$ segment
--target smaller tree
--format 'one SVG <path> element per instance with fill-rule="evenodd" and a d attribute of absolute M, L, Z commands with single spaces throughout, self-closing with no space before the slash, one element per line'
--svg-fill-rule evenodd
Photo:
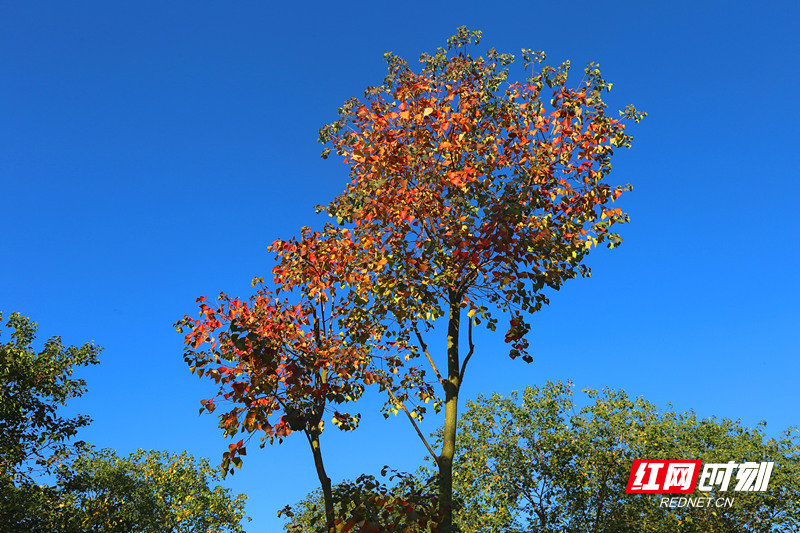
<path fill-rule="evenodd" d="M 211 483 L 220 481 L 221 475 L 219 469 L 211 468 L 206 459 L 195 460 L 189 453 L 173 454 L 166 452 L 140 450 L 126 458 L 120 458 L 110 449 L 76 458 L 70 469 L 63 469 L 60 485 L 63 491 L 61 504 L 65 531 L 85 532 L 190 533 L 196 532 L 215 533 L 242 533 L 245 495 L 230 496 L 229 490 L 217 485 L 212 487 Z"/>
<path fill-rule="evenodd" d="M 217 401 L 230 403 L 231 409 L 220 415 L 220 426 L 230 438 L 243 431 L 248 436 L 229 446 L 223 457 L 223 467 L 231 473 L 241 465 L 246 443 L 254 434 L 260 434 L 262 447 L 268 442 L 281 441 L 294 431 L 304 433 L 310 445 L 325 504 L 327 528 L 332 532 L 335 519 L 330 480 L 324 468 L 320 438 L 324 428 L 326 411 L 332 411 L 332 421 L 341 431 L 357 428 L 360 417 L 331 407 L 356 400 L 374 378 L 368 367 L 387 347 L 371 341 L 380 337 L 380 329 L 372 329 L 371 322 L 353 314 L 351 298 L 357 297 L 345 287 L 365 275 L 352 268 L 355 245 L 348 230 L 327 226 L 322 233 L 303 228 L 300 239 L 274 242 L 270 248 L 276 255 L 277 263 L 273 270 L 274 292 L 263 286 L 263 279 L 255 278 L 252 283 L 263 287 L 247 302 L 220 294 L 218 307 L 208 306 L 205 297 L 199 298 L 201 319 L 186 316 L 175 325 L 180 332 L 187 328 L 185 360 L 198 376 L 212 379 L 220 386 L 216 397 L 201 401 L 202 411 L 215 412 Z M 287 297 L 279 298 L 282 291 Z"/>

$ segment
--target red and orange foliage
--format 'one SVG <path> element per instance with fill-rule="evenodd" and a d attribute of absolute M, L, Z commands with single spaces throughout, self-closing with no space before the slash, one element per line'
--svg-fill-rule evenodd
<path fill-rule="evenodd" d="M 320 139 L 341 156 L 350 167 L 350 181 L 345 192 L 325 209 L 341 223 L 351 223 L 360 248 L 371 250 L 374 270 L 369 290 L 379 305 L 400 321 L 427 322 L 445 314 L 440 303 L 457 304 L 487 318 L 487 301 L 513 314 L 505 339 L 512 344 L 511 357 L 526 355 L 524 312 L 538 311 L 548 298 L 540 291 L 546 286 L 557 289 L 565 280 L 589 271 L 581 262 L 590 248 L 605 240 L 612 248 L 622 240 L 609 228 L 628 219 L 621 209 L 610 206 L 628 186 L 613 187 L 604 182 L 615 147 L 630 145 L 623 121 L 606 115 L 600 92 L 610 88 L 594 65 L 587 67 L 584 79 L 573 88 L 567 84 L 568 64 L 531 73 L 526 81 L 503 87 L 513 57 L 490 50 L 486 58 L 472 58 L 463 50 L 479 34 L 462 31 L 450 41 L 454 56 L 442 49 L 434 56 L 423 55 L 421 72 L 415 73 L 402 59 L 388 54 L 389 74 L 382 87 L 367 89 L 363 102 L 352 98 L 340 110 L 340 120 L 322 129 Z M 526 68 L 532 70 L 544 55 L 523 51 Z M 630 107 L 624 115 L 637 121 L 642 116 Z"/>
<path fill-rule="evenodd" d="M 250 436 L 259 431 L 263 442 L 283 439 L 293 431 L 301 430 L 318 435 L 324 428 L 323 414 L 331 407 L 357 399 L 364 391 L 364 380 L 368 381 L 370 356 L 380 346 L 372 341 L 379 333 L 364 328 L 365 321 L 349 325 L 345 319 L 349 310 L 347 284 L 355 282 L 353 271 L 343 274 L 343 266 L 351 262 L 354 246 L 348 230 L 328 227 L 321 233 L 303 229 L 300 240 L 275 241 L 270 248 L 276 255 L 277 264 L 273 269 L 275 292 L 262 287 L 247 302 L 221 294 L 216 305 L 209 305 L 204 297 L 200 299 L 200 318 L 184 317 L 177 326 L 187 330 L 185 359 L 194 373 L 214 380 L 220 386 L 217 396 L 201 402 L 205 411 L 214 412 L 218 402 L 225 403 L 231 408 L 220 416 L 220 426 L 228 437 L 243 431 Z M 224 456 L 224 466 L 240 466 L 246 438 L 229 447 Z M 332 421 L 341 429 L 354 429 L 360 417 L 333 409 Z M 350 332 L 359 331 L 360 343 L 351 342 L 342 332 L 343 326 Z M 264 283 L 257 277 L 253 285 Z"/>
<path fill-rule="evenodd" d="M 320 141 L 327 145 L 323 158 L 334 150 L 350 168 L 350 180 L 343 194 L 322 208 L 351 232 L 369 276 L 368 282 L 353 287 L 361 315 L 385 324 L 384 337 L 406 351 L 407 359 L 424 352 L 442 388 L 446 412 L 441 454 L 435 455 L 439 468 L 439 499 L 444 512 L 442 531 L 452 531 L 452 461 L 454 457 L 458 396 L 468 362 L 474 353 L 472 327 L 484 320 L 490 331 L 496 329 L 495 309 L 508 315 L 509 325 L 505 335 L 512 357 L 529 361 L 526 316 L 548 303 L 544 288 L 557 289 L 567 280 L 590 272 L 583 258 L 602 241 L 614 248 L 622 240 L 611 227 L 629 219 L 614 203 L 631 186 L 611 186 L 605 181 L 615 148 L 631 146 L 623 120 L 607 115 L 601 93 L 610 89 L 595 64 L 587 66 L 583 79 L 573 87 L 567 83 L 568 61 L 557 68 L 541 66 L 545 54 L 522 50 L 527 77 L 523 83 L 506 83 L 513 56 L 490 49 L 485 59 L 467 54 L 468 45 L 479 42 L 480 33 L 460 28 L 446 48 L 420 58 L 423 67 L 417 73 L 401 58 L 387 54 L 389 73 L 381 86 L 367 89 L 363 100 L 351 99 L 339 110 L 339 119 L 320 130 Z M 404 405 L 411 389 L 428 395 L 433 389 L 414 370 L 415 379 L 384 377 L 382 384 L 390 393 L 389 403 L 413 416 Z M 440 372 L 422 337 L 438 319 L 447 317 L 447 356 Z M 464 357 L 459 351 L 461 314 L 466 308 L 468 352 Z M 643 115 L 630 105 L 620 116 L 637 122 Z M 417 426 L 417 435 L 431 448 Z"/>
<path fill-rule="evenodd" d="M 312 437 L 322 432 L 324 410 L 359 397 L 367 384 L 377 383 L 388 392 L 387 412 L 404 411 L 439 464 L 439 500 L 443 510 L 441 531 L 452 531 L 452 461 L 454 456 L 458 393 L 468 361 L 474 352 L 472 328 L 483 320 L 491 331 L 497 327 L 496 309 L 509 316 L 505 337 L 512 357 L 529 361 L 526 316 L 549 302 L 544 289 L 559 289 L 566 280 L 591 272 L 583 262 L 591 248 L 605 241 L 612 248 L 622 241 L 613 226 L 629 219 L 614 203 L 630 186 L 612 186 L 606 182 L 615 148 L 631 146 L 624 121 L 639 121 L 643 115 L 630 106 L 617 117 L 608 116 L 601 94 L 611 88 L 592 63 L 576 85 L 567 84 L 568 61 L 557 68 L 542 65 L 544 54 L 522 50 L 527 79 L 520 83 L 506 83 L 513 56 L 490 49 L 485 57 L 474 58 L 466 51 L 481 35 L 461 28 L 444 49 L 421 57 L 422 68 L 415 73 L 403 59 L 387 53 L 389 73 L 381 87 L 368 88 L 362 101 L 351 99 L 339 110 L 339 119 L 320 130 L 320 141 L 345 159 L 351 176 L 344 192 L 322 209 L 337 220 L 339 227 L 326 226 L 322 233 L 304 230 L 299 240 L 273 242 L 279 265 L 274 270 L 275 293 L 262 289 L 247 303 L 222 295 L 216 308 L 202 303 L 200 320 L 186 317 L 179 324 L 188 328 L 186 359 L 194 371 L 220 384 L 220 395 L 234 406 L 220 418 L 226 434 L 262 431 L 264 439 L 282 438 L 300 428 Z M 435 454 L 414 420 L 426 413 L 423 404 L 433 399 L 435 407 L 446 405 L 442 452 Z M 422 336 L 444 316 L 447 321 L 447 358 L 440 372 Z M 463 358 L 459 352 L 459 332 L 462 310 L 467 314 L 469 352 Z M 432 384 L 410 360 L 424 353 L 437 380 Z M 359 416 L 335 412 L 332 420 L 345 430 L 354 428 Z M 227 463 L 241 464 L 242 440 L 226 454 Z M 327 479 L 327 525 L 334 527 L 329 483 Z M 436 381 L 443 387 L 444 403 L 436 395 Z M 296 299 L 278 299 L 281 290 Z M 324 491 L 327 478 L 318 466 Z M 204 408 L 213 411 L 215 403 L 209 399 Z"/>

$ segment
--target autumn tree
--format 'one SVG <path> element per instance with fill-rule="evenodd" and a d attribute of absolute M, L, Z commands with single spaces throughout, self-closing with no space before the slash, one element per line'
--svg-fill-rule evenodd
<path fill-rule="evenodd" d="M 275 241 L 270 248 L 278 261 L 272 272 L 272 291 L 258 278 L 252 281 L 261 288 L 247 302 L 221 294 L 216 305 L 207 305 L 205 297 L 200 298 L 200 319 L 185 317 L 176 324 L 180 332 L 187 329 L 185 359 L 193 373 L 213 380 L 219 385 L 218 396 L 202 401 L 201 411 L 214 412 L 220 403 L 231 407 L 218 417 L 225 436 L 246 435 L 223 453 L 223 467 L 231 472 L 241 464 L 247 441 L 255 435 L 259 436 L 262 448 L 267 442 L 281 441 L 293 432 L 302 432 L 309 442 L 325 503 L 325 522 L 328 530 L 333 530 L 335 518 L 330 479 L 325 472 L 320 440 L 325 424 L 324 414 L 330 410 L 332 423 L 342 430 L 356 429 L 360 415 L 339 411 L 334 407 L 358 399 L 369 381 L 369 363 L 389 348 L 371 340 L 380 337 L 369 318 L 352 314 L 354 293 L 347 289 L 348 285 L 364 283 L 364 273 L 350 267 L 356 247 L 349 230 L 327 226 L 322 233 L 303 228 L 298 239 Z"/>
<path fill-rule="evenodd" d="M 529 361 L 527 316 L 548 302 L 544 289 L 558 289 L 568 279 L 590 273 L 584 261 L 590 249 L 605 241 L 612 248 L 622 241 L 611 229 L 628 217 L 612 204 L 629 187 L 606 184 L 614 149 L 631 145 L 623 120 L 639 121 L 643 114 L 628 106 L 621 119 L 608 116 L 601 94 L 611 88 L 592 63 L 574 88 L 567 83 L 568 62 L 556 68 L 541 65 L 545 55 L 524 49 L 525 82 L 506 83 L 514 56 L 489 50 L 486 57 L 472 58 L 466 47 L 479 42 L 480 33 L 461 28 L 444 49 L 421 57 L 422 69 L 415 73 L 402 59 L 387 53 L 389 72 L 382 86 L 367 89 L 363 102 L 353 98 L 341 108 L 339 120 L 321 129 L 320 140 L 349 164 L 351 181 L 339 197 L 322 207 L 340 226 L 326 226 L 322 233 L 304 229 L 300 238 L 272 243 L 279 263 L 273 271 L 274 293 L 263 287 L 248 303 L 222 295 L 216 307 L 201 302 L 200 319 L 185 317 L 177 326 L 188 329 L 186 359 L 192 370 L 220 384 L 218 397 L 231 402 L 232 408 L 219 417 L 226 436 L 261 433 L 262 443 L 303 430 L 311 447 L 324 497 L 328 530 L 335 524 L 330 482 L 323 468 L 319 439 L 325 409 L 360 397 L 365 385 L 376 384 L 388 394 L 384 414 L 403 412 L 439 466 L 439 502 L 444 513 L 441 531 L 452 531 L 452 477 L 460 387 L 474 349 L 472 330 L 483 321 L 490 330 L 496 329 L 498 312 L 508 314 L 509 325 L 505 335 L 512 357 Z M 417 425 L 430 402 L 435 410 L 446 409 L 441 453 L 436 453 Z M 437 364 L 426 340 L 440 318 L 447 323 L 445 364 Z M 240 465 L 244 438 L 226 451 L 225 464 Z M 343 429 L 354 428 L 359 417 L 333 411 L 333 421 Z M 466 354 L 462 353 L 462 316 L 466 312 Z M 212 412 L 217 404 L 209 398 L 203 408 Z M 280 290 L 292 298 L 279 299 Z"/>
<path fill-rule="evenodd" d="M 606 181 L 616 147 L 630 147 L 631 137 L 626 133 L 624 120 L 638 121 L 643 115 L 630 106 L 616 118 L 608 114 L 601 95 L 611 89 L 595 64 L 589 64 L 582 79 L 571 86 L 567 79 L 569 61 L 557 67 L 543 66 L 544 53 L 522 50 L 525 81 L 507 82 L 514 56 L 490 49 L 484 57 L 472 57 L 467 48 L 480 42 L 480 32 L 462 29 L 433 55 L 423 54 L 418 72 L 392 53 L 386 55 L 389 71 L 381 86 L 367 88 L 363 99 L 350 99 L 339 111 L 339 119 L 319 131 L 325 158 L 333 150 L 350 167 L 350 180 L 344 192 L 328 205 L 319 207 L 350 231 L 357 252 L 352 265 L 368 275 L 352 284 L 349 315 L 381 323 L 384 340 L 406 353 L 378 372 L 376 380 L 389 393 L 386 411 L 405 412 L 428 450 L 433 450 L 414 421 L 426 413 L 424 403 L 433 397 L 434 407 L 444 405 L 445 417 L 441 451 L 435 455 L 439 472 L 439 499 L 445 513 L 441 531 L 452 532 L 453 459 L 455 455 L 459 392 L 470 358 L 474 355 L 473 328 L 482 322 L 492 331 L 497 327 L 499 312 L 509 318 L 504 340 L 510 345 L 510 356 L 528 361 L 528 316 L 549 302 L 545 289 L 559 289 L 566 280 L 591 273 L 584 261 L 591 249 L 604 242 L 611 248 L 622 242 L 613 227 L 629 218 L 614 202 L 629 186 L 612 186 Z M 427 339 L 439 318 L 446 322 L 444 359 L 438 363 Z M 407 361 L 423 355 L 436 381 L 428 382 L 422 368 Z M 466 313 L 466 340 L 461 331 Z"/>

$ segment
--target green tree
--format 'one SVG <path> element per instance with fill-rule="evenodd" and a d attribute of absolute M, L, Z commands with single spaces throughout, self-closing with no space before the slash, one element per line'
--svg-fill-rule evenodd
<path fill-rule="evenodd" d="M 571 385 L 559 382 L 525 389 L 520 400 L 516 392 L 507 397 L 496 394 L 469 402 L 459 424 L 458 449 L 453 476 L 456 499 L 454 522 L 462 533 L 513 533 L 529 531 L 544 533 L 577 533 L 594 532 L 627 533 L 653 532 L 658 533 L 737 533 L 800 532 L 800 433 L 791 428 L 778 438 L 766 437 L 764 422 L 753 428 L 743 427 L 740 422 L 717 418 L 698 419 L 695 413 L 660 409 L 642 398 L 630 399 L 622 390 L 585 391 L 590 402 L 580 409 L 574 402 Z M 663 495 L 625 494 L 625 489 L 634 459 L 698 459 L 707 462 L 775 461 L 775 466 L 766 493 L 708 493 L 697 491 L 692 497 L 735 497 L 734 506 L 673 509 L 659 507 Z M 320 496 L 313 493 L 296 505 L 286 531 L 315 531 L 320 523 Z M 432 473 L 426 466 L 419 475 L 405 477 L 406 486 L 426 487 L 424 479 Z M 353 501 L 346 499 L 345 516 L 355 508 Z M 356 484 L 346 484 L 344 494 L 353 494 Z M 369 494 L 373 486 L 361 487 L 362 493 Z M 397 516 L 384 522 L 396 523 Z M 441 441 L 441 429 L 435 437 Z"/>
<path fill-rule="evenodd" d="M 119 458 L 111 449 L 98 452 L 77 458 L 64 473 L 60 483 L 66 531 L 138 533 L 203 533 L 243 532 L 241 522 L 244 517 L 245 495 L 230 496 L 228 489 L 210 484 L 222 479 L 219 468 L 211 468 L 206 459 L 195 460 L 189 453 L 174 454 L 166 452 L 140 450 L 125 458 Z"/>
<path fill-rule="evenodd" d="M 71 377 L 75 368 L 98 363 L 99 347 L 89 343 L 80 347 L 63 345 L 59 337 L 50 338 L 39 353 L 32 348 L 38 325 L 19 313 L 12 313 L 5 326 L 11 330 L 9 342 L 0 344 L 0 523 L 17 531 L 52 531 L 59 514 L 52 503 L 58 499 L 57 488 L 36 483 L 37 478 L 52 473 L 76 454 L 87 450 L 88 446 L 83 441 L 70 441 L 81 427 L 87 426 L 91 419 L 85 415 L 66 417 L 58 411 L 70 399 L 81 396 L 86 390 L 85 380 Z"/>
<path fill-rule="evenodd" d="M 196 532 L 240 532 L 245 496 L 231 497 L 226 489 L 208 484 L 219 479 L 219 473 L 211 469 L 206 460 L 195 461 L 191 455 L 140 451 L 123 460 L 107 450 L 96 453 L 88 443 L 73 440 L 79 429 L 91 422 L 87 415 L 64 417 L 58 409 L 87 390 L 85 380 L 72 377 L 76 368 L 98 363 L 100 348 L 90 343 L 79 347 L 63 345 L 59 337 L 50 338 L 38 354 L 33 348 L 38 324 L 17 313 L 11 313 L 7 323 L 11 341 L 0 345 L 0 528 L 8 533 L 75 533 L 91 531 L 159 533 Z"/>
<path fill-rule="evenodd" d="M 0 476 L 13 482 L 29 481 L 34 473 L 50 473 L 56 465 L 86 446 L 82 441 L 68 442 L 80 428 L 91 422 L 88 416 L 80 415 L 70 418 L 59 415 L 58 409 L 71 399 L 81 396 L 86 390 L 85 380 L 70 377 L 75 367 L 97 364 L 100 348 L 92 344 L 65 347 L 59 337 L 53 337 L 45 343 L 43 350 L 36 354 L 32 347 L 38 325 L 18 313 L 11 313 L 6 326 L 12 330 L 10 343 L 0 344 Z"/>
<path fill-rule="evenodd" d="M 632 400 L 621 390 L 586 391 L 592 403 L 578 410 L 568 384 L 550 382 L 542 388 L 526 388 L 519 403 L 517 393 L 505 398 L 497 394 L 469 403 L 460 423 L 454 487 L 464 505 L 456 512 L 456 521 L 464 533 L 505 533 L 517 531 L 564 532 L 743 532 L 800 531 L 800 435 L 792 429 L 778 439 L 766 437 L 763 423 L 754 428 L 743 427 L 739 421 L 698 418 L 693 412 L 677 413 L 671 409 L 663 410 L 641 398 Z M 633 459 L 699 459 L 710 463 L 775 461 L 775 467 L 766 493 L 697 493 L 693 496 L 735 496 L 734 507 L 669 509 L 658 507 L 661 495 L 625 494 L 625 490 Z"/>

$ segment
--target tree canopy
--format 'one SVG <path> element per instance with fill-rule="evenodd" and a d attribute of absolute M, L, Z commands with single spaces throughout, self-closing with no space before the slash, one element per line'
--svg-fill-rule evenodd
<path fill-rule="evenodd" d="M 59 337 L 50 338 L 39 353 L 33 347 L 38 325 L 19 313 L 11 313 L 7 323 L 11 341 L 0 345 L 0 525 L 8 533 L 82 533 L 87 532 L 164 533 L 195 532 L 233 533 L 242 531 L 241 522 L 244 518 L 244 495 L 231 496 L 229 490 L 211 484 L 219 480 L 220 471 L 211 468 L 205 458 L 197 461 L 190 455 L 140 450 L 126 458 L 120 458 L 111 450 L 95 451 L 90 444 L 75 439 L 79 429 L 90 423 L 88 415 L 65 417 L 59 411 L 68 401 L 86 392 L 86 381 L 72 376 L 77 368 L 98 363 L 100 348 L 90 343 L 80 346 L 64 346 Z"/>
<path fill-rule="evenodd" d="M 136 533 L 243 533 L 241 522 L 244 518 L 245 495 L 232 496 L 229 489 L 211 483 L 221 481 L 220 468 L 212 468 L 206 459 L 195 460 L 193 456 L 185 452 L 177 454 L 167 452 L 139 450 L 127 457 L 118 457 L 112 450 L 102 450 L 76 459 L 64 472 L 59 484 L 62 489 L 62 507 L 67 531 Z"/>
<path fill-rule="evenodd" d="M 325 501 L 328 529 L 333 528 L 335 518 L 330 480 L 325 470 L 320 437 L 324 429 L 326 412 L 332 415 L 331 422 L 341 430 L 354 430 L 357 426 L 361 415 L 338 411 L 337 406 L 357 400 L 370 380 L 369 366 L 376 350 L 387 349 L 375 342 L 376 335 L 367 322 L 352 320 L 350 301 L 353 294 L 342 287 L 353 280 L 353 273 L 345 277 L 342 272 L 353 256 L 353 245 L 346 230 L 327 227 L 323 233 L 303 229 L 299 240 L 275 241 L 269 249 L 275 253 L 277 264 L 273 271 L 274 292 L 263 286 L 248 302 L 220 294 L 217 305 L 209 305 L 200 297 L 200 320 L 186 316 L 175 324 L 179 332 L 186 330 L 184 359 L 198 376 L 212 379 L 220 386 L 216 396 L 202 401 L 200 411 L 215 412 L 218 402 L 231 408 L 218 416 L 225 436 L 246 435 L 223 453 L 223 468 L 230 473 L 241 466 L 247 443 L 253 435 L 259 435 L 262 447 L 268 442 L 281 441 L 293 432 L 302 432 L 309 443 Z M 252 285 L 263 284 L 263 279 L 255 278 Z M 359 342 L 349 342 L 348 335 L 357 337 Z"/>
<path fill-rule="evenodd" d="M 456 516 L 463 533 L 524 531 L 559 532 L 601 531 L 606 532 L 767 532 L 800 530 L 800 433 L 791 428 L 778 438 L 767 437 L 764 422 L 751 429 L 735 420 L 710 418 L 700 419 L 693 411 L 678 413 L 670 408 L 660 409 L 643 398 L 632 399 L 622 390 L 585 390 L 589 403 L 579 408 L 567 383 L 550 383 L 504 397 L 496 394 L 468 403 L 459 431 L 457 469 L 454 479 L 455 490 L 463 504 Z M 625 489 L 634 459 L 698 459 L 710 463 L 775 461 L 775 467 L 766 492 L 695 493 L 680 496 L 726 496 L 736 498 L 733 507 L 663 508 L 658 504 L 663 494 L 626 494 Z"/>
<path fill-rule="evenodd" d="M 368 278 L 352 284 L 358 315 L 383 324 L 382 334 L 392 345 L 404 348 L 406 361 L 424 354 L 436 381 L 426 381 L 424 369 L 398 358 L 381 369 L 379 383 L 389 394 L 388 405 L 393 412 L 404 410 L 412 424 L 426 412 L 423 404 L 434 395 L 434 406 L 445 405 L 445 423 L 440 453 L 435 454 L 417 427 L 417 431 L 439 466 L 439 498 L 443 512 L 442 531 L 451 532 L 452 466 L 455 452 L 459 392 L 470 359 L 476 352 L 471 329 L 483 320 L 491 331 L 496 329 L 498 310 L 509 318 L 505 335 L 510 357 L 533 361 L 528 351 L 529 316 L 549 301 L 545 289 L 558 290 L 568 279 L 591 273 L 584 261 L 592 248 L 603 242 L 613 248 L 622 241 L 614 226 L 629 220 L 621 208 L 611 206 L 630 185 L 611 185 L 607 180 L 616 148 L 631 146 L 631 136 L 625 131 L 627 120 L 637 122 L 645 115 L 630 105 L 616 117 L 608 115 L 602 94 L 612 89 L 595 64 L 588 64 L 580 81 L 568 82 L 569 61 L 555 68 L 544 64 L 545 54 L 522 49 L 524 81 L 507 82 L 515 56 L 489 49 L 484 56 L 473 57 L 468 47 L 479 44 L 481 32 L 462 28 L 432 55 L 422 54 L 417 72 L 403 59 L 387 52 L 388 73 L 382 85 L 366 89 L 363 100 L 353 98 L 340 107 L 338 120 L 320 130 L 320 140 L 327 145 L 323 157 L 336 152 L 350 168 L 350 180 L 343 193 L 327 206 L 319 206 L 340 224 L 350 228 L 360 254 L 350 266 Z M 437 365 L 424 339 L 440 317 L 446 321 L 446 353 Z M 466 344 L 461 336 L 462 314 L 466 314 Z"/>
<path fill-rule="evenodd" d="M 18 313 L 11 313 L 6 325 L 11 330 L 9 342 L 0 344 L 0 474 L 5 482 L 29 482 L 34 473 L 49 473 L 63 461 L 86 445 L 81 441 L 70 442 L 80 428 L 90 423 L 90 418 L 84 414 L 65 418 L 58 410 L 69 400 L 81 396 L 86 390 L 85 380 L 72 377 L 74 368 L 97 364 L 100 348 L 90 343 L 80 347 L 63 345 L 59 336 L 49 339 L 40 352 L 34 352 L 33 345 L 39 325 Z"/>
<path fill-rule="evenodd" d="M 547 383 L 544 387 L 527 387 L 521 394 L 481 396 L 468 403 L 459 423 L 457 452 L 453 475 L 455 499 L 454 525 L 463 533 L 510 533 L 528 531 L 547 533 L 580 533 L 595 531 L 614 533 L 731 532 L 756 533 L 800 531 L 800 433 L 792 427 L 777 438 L 767 436 L 764 422 L 750 428 L 730 419 L 700 418 L 692 411 L 678 413 L 670 407 L 662 409 L 643 398 L 632 399 L 623 390 L 585 390 L 585 396 L 576 402 L 570 383 Z M 732 507 L 666 508 L 659 505 L 662 494 L 626 494 L 625 489 L 634 459 L 699 459 L 710 463 L 775 461 L 775 467 L 766 492 L 744 493 L 711 493 L 712 497 L 733 495 L 735 501 Z M 315 531 L 319 524 L 320 497 L 317 491 L 295 505 L 285 530 Z M 436 470 L 424 466 L 413 476 L 403 476 L 402 483 L 383 491 L 404 494 L 410 486 L 424 492 Z M 344 515 L 353 514 L 357 504 L 370 509 L 370 499 L 346 497 L 336 504 L 345 508 Z M 334 488 L 334 494 L 352 495 L 355 486 L 367 493 L 376 486 L 348 482 Z M 399 523 L 402 515 L 397 511 L 385 524 Z M 697 491 L 693 496 L 709 497 L 709 493 Z M 412 531 L 429 531 L 424 528 L 408 528 Z M 442 439 L 441 428 L 434 437 Z"/>

